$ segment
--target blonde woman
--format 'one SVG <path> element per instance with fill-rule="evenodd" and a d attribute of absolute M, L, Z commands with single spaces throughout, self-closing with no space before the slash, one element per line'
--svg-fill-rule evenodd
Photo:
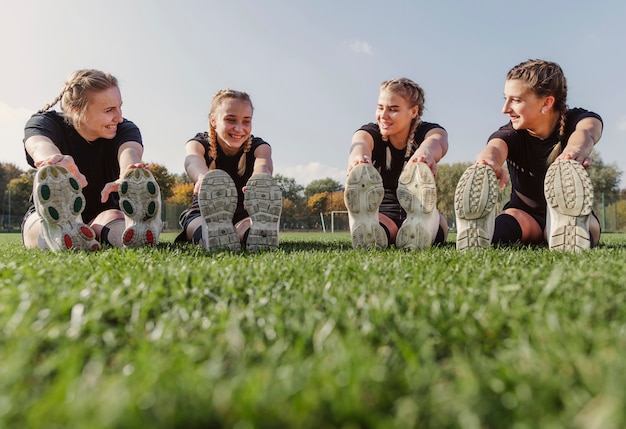
<path fill-rule="evenodd" d="M 353 134 L 348 162 L 348 175 L 344 198 L 348 210 L 352 243 L 354 248 L 384 248 L 392 244 L 399 248 L 418 249 L 429 247 L 434 243 L 445 243 L 448 230 L 447 224 L 436 208 L 437 203 L 435 180 L 437 164 L 448 150 L 448 134 L 440 125 L 420 120 L 424 109 L 424 90 L 410 79 L 398 78 L 383 82 L 380 87 L 376 112 L 376 123 L 366 124 Z"/>
<path fill-rule="evenodd" d="M 282 192 L 272 175 L 273 169 L 270 145 L 262 139 L 251 134 L 252 128 L 253 105 L 247 93 L 228 89 L 217 91 L 213 97 L 208 122 L 209 131 L 200 133 L 186 143 L 185 171 L 195 184 L 192 206 L 181 214 L 180 224 L 184 231 L 175 240 L 179 242 L 191 242 L 203 245 L 209 251 L 223 249 L 238 251 L 244 248 L 249 251 L 278 249 L 279 244 L 278 227 L 282 204 Z"/>
<path fill-rule="evenodd" d="M 598 243 L 600 236 L 600 223 L 591 209 L 593 198 L 593 187 L 585 169 L 589 166 L 593 147 L 600 140 L 603 124 L 599 115 L 581 108 L 567 108 L 567 82 L 561 67 L 553 62 L 541 60 L 528 60 L 512 68 L 507 74 L 504 87 L 505 100 L 502 112 L 511 120 L 490 136 L 487 145 L 478 155 L 475 163 L 461 176 L 455 195 L 455 209 L 458 227 L 457 246 L 459 250 L 517 243 L 528 244 L 548 243 L 551 249 L 577 251 L 591 247 Z M 502 189 L 508 180 L 507 169 L 502 166 L 506 160 L 512 186 L 511 197 L 501 213 L 497 214 L 498 184 Z"/>
<path fill-rule="evenodd" d="M 143 148 L 140 132 L 136 125 L 122 116 L 122 99 L 117 79 L 109 73 L 91 69 L 77 70 L 69 76 L 62 91 L 53 101 L 31 117 L 25 127 L 24 144 L 28 163 L 37 169 L 34 182 L 33 197 L 34 204 L 27 213 L 22 224 L 22 236 L 25 247 L 47 249 L 55 251 L 74 249 L 96 250 L 103 244 L 119 247 L 134 247 L 157 244 L 161 228 L 160 209 L 160 191 L 158 185 L 142 160 Z M 60 101 L 61 113 L 50 109 Z"/>

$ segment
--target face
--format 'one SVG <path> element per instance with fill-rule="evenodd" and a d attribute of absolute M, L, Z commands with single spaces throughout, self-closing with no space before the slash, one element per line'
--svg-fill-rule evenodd
<path fill-rule="evenodd" d="M 389 137 L 406 133 L 410 130 L 411 120 L 417 116 L 418 108 L 417 106 L 410 107 L 406 99 L 400 95 L 386 90 L 380 90 L 376 113 L 376 119 L 383 137 Z"/>
<path fill-rule="evenodd" d="M 110 139 L 114 138 L 117 132 L 117 125 L 123 121 L 121 106 L 122 102 L 120 91 L 118 87 L 111 87 L 107 89 L 90 94 L 90 98 L 84 119 L 79 131 L 82 136 L 88 140 L 92 141 L 98 138 L 103 138 Z"/>
<path fill-rule="evenodd" d="M 252 125 L 252 108 L 248 101 L 230 98 L 224 99 L 210 116 L 210 125 L 215 128 L 218 139 L 218 143 L 226 153 L 235 153 L 244 145 L 251 133 Z"/>
<path fill-rule="evenodd" d="M 551 105 L 549 98 L 554 97 L 537 97 L 533 91 L 527 88 L 523 82 L 517 79 L 505 81 L 504 90 L 505 101 L 502 112 L 509 116 L 514 129 L 518 130 L 525 129 L 531 132 L 542 127 L 545 122 L 549 120 L 547 115 L 542 114 L 542 110 L 546 113 Z"/>

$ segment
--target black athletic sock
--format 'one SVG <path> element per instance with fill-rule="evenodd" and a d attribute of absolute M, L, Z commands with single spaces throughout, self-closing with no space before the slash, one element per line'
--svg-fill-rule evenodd
<path fill-rule="evenodd" d="M 191 240 L 193 244 L 198 244 L 202 239 L 202 227 L 198 227 L 194 232 L 194 233 Z"/>
<path fill-rule="evenodd" d="M 522 236 L 522 230 L 520 225 L 514 217 L 506 213 L 502 213 L 497 216 L 495 220 L 495 228 L 492 243 L 495 245 L 509 245 L 514 243 L 521 242 Z"/>

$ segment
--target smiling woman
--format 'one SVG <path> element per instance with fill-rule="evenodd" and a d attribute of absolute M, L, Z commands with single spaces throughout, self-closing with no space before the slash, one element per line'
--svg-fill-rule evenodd
<path fill-rule="evenodd" d="M 119 247 L 132 247 L 157 244 L 161 228 L 160 209 L 160 190 L 154 178 L 142 160 L 143 146 L 140 132 L 136 125 L 122 116 L 122 99 L 117 79 L 109 74 L 98 70 L 86 69 L 72 73 L 58 96 L 29 119 L 25 127 L 24 143 L 29 164 L 38 169 L 34 180 L 33 197 L 34 204 L 25 216 L 22 226 L 22 235 L 26 247 L 57 250 L 79 249 L 96 250 L 103 244 Z M 60 102 L 61 112 L 51 111 L 52 106 Z"/>

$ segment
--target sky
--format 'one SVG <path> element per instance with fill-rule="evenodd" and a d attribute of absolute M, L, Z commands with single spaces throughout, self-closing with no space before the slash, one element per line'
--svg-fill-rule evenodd
<path fill-rule="evenodd" d="M 596 147 L 604 163 L 614 163 L 626 173 L 626 85 L 626 2 L 619 0 L 593 2 L 576 0 L 507 2 L 499 1 L 405 0 L 261 0 L 110 0 L 104 3 L 90 0 L 0 0 L 0 40 L 3 60 L 0 69 L 0 160 L 27 170 L 22 141 L 26 119 L 58 95 L 68 75 L 77 69 L 94 68 L 110 72 L 120 80 L 124 116 L 138 125 L 143 135 L 144 161 L 162 164 L 172 173 L 184 173 L 184 144 L 198 132 L 206 131 L 211 98 L 219 89 L 228 88 L 249 92 L 254 105 L 253 134 L 271 143 L 275 172 L 306 186 L 313 180 L 330 177 L 344 184 L 351 135 L 362 125 L 373 121 L 381 81 L 407 76 L 425 89 L 426 105 L 422 120 L 440 124 L 449 132 L 449 151 L 440 163 L 472 162 L 492 132 L 508 121 L 502 112 L 504 79 L 509 68 L 532 57 L 559 62 L 568 80 L 568 105 L 594 111 L 604 118 L 604 135 Z"/>

